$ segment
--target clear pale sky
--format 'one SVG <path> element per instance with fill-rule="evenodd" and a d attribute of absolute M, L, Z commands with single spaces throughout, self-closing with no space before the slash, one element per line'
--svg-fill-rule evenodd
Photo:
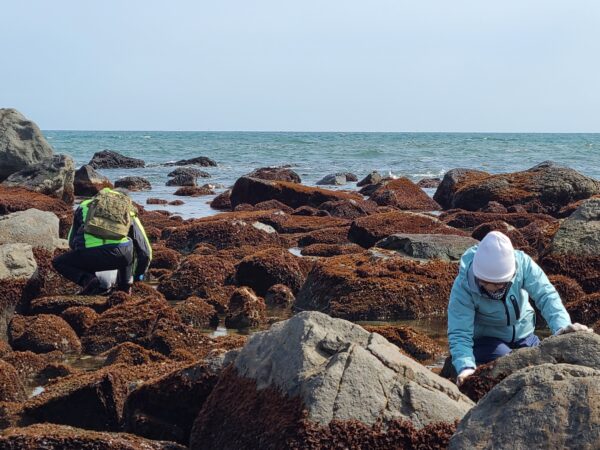
<path fill-rule="evenodd" d="M 30 0 L 4 2 L 1 8 L 2 66 L 0 73 L 0 106 L 17 108 L 44 129 L 121 130 L 403 131 L 481 131 L 600 132 L 600 2 L 596 0 L 451 0 L 301 0 L 248 0 L 98 1 Z"/>

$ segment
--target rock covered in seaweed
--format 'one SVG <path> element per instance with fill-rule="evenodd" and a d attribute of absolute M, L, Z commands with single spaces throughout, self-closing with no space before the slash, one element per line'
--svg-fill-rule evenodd
<path fill-rule="evenodd" d="M 231 202 L 233 207 L 243 203 L 248 203 L 252 205 L 267 200 L 277 200 L 293 208 L 297 208 L 301 206 L 310 206 L 317 207 L 324 202 L 348 199 L 362 200 L 361 196 L 356 194 L 305 186 L 300 184 L 287 182 L 262 180 L 257 178 L 245 177 L 241 177 L 235 183 L 231 193 Z"/>
<path fill-rule="evenodd" d="M 392 254 L 366 253 L 346 255 L 322 259 L 316 262 L 301 289 L 296 296 L 295 306 L 302 310 L 315 310 L 325 312 L 332 316 L 352 320 L 380 320 L 384 321 L 442 316 L 446 313 L 447 302 L 457 269 L 457 264 L 435 260 L 423 264 Z"/>
<path fill-rule="evenodd" d="M 312 433 L 317 428 L 355 424 L 352 429 L 363 427 L 369 429 L 382 421 L 392 427 L 423 431 L 427 434 L 433 432 L 432 428 L 461 418 L 473 404 L 453 384 L 439 377 L 401 353 L 381 336 L 369 333 L 359 326 L 315 312 L 303 312 L 286 321 L 275 324 L 269 331 L 254 334 L 235 358 L 232 366 L 224 371 L 202 408 L 193 428 L 190 443 L 190 449 L 245 447 L 278 448 L 298 448 L 309 433 L 315 446 L 326 445 L 328 433 Z M 357 448 L 368 445 L 369 433 L 353 435 L 347 430 Z M 259 406 L 263 414 L 254 413 Z M 232 402 L 239 406 L 231 409 Z M 273 428 L 273 422 L 281 425 Z"/>

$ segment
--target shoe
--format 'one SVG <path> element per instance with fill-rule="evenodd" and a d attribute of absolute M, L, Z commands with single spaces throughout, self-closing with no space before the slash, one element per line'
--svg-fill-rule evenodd
<path fill-rule="evenodd" d="M 86 284 L 83 287 L 76 295 L 86 296 L 88 295 L 92 295 L 92 293 L 100 288 L 100 281 L 96 278 L 94 277 Z"/>
<path fill-rule="evenodd" d="M 104 295 L 108 295 L 112 289 L 103 287 L 98 279 L 99 278 L 93 278 L 90 282 L 85 285 L 77 294 L 83 296 Z"/>

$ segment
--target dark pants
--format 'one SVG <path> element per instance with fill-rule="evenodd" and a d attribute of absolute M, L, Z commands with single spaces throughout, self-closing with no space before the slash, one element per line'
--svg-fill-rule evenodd
<path fill-rule="evenodd" d="M 483 364 L 494 360 L 509 353 L 514 349 L 529 347 L 534 347 L 540 345 L 540 340 L 534 333 L 522 339 L 518 340 L 513 343 L 507 343 L 499 339 L 491 337 L 486 337 L 476 338 L 474 341 L 474 354 L 477 364 Z"/>
<path fill-rule="evenodd" d="M 52 262 L 54 267 L 61 275 L 79 285 L 84 286 L 94 279 L 96 271 L 119 270 L 117 281 L 119 288 L 127 288 L 132 273 L 133 253 L 133 246 L 131 242 L 124 245 L 109 245 L 87 249 L 73 250 L 58 256 Z"/>

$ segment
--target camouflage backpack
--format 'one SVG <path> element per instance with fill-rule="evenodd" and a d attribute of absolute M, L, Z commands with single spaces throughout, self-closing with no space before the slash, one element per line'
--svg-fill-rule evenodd
<path fill-rule="evenodd" d="M 88 233 L 104 239 L 118 240 L 127 237 L 131 224 L 131 217 L 130 212 L 134 210 L 133 204 L 131 200 L 127 195 L 108 189 L 102 189 L 91 201 L 88 206 L 88 211 L 85 222 L 84 231 Z"/>

